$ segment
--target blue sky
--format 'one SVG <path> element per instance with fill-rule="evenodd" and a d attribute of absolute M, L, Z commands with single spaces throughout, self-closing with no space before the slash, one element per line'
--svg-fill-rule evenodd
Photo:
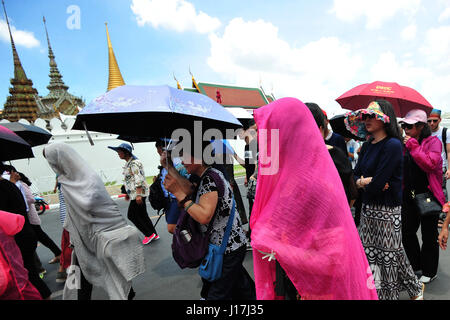
<path fill-rule="evenodd" d="M 335 0 L 307 1 L 279 0 L 275 1 L 237 0 L 217 1 L 199 0 L 5 0 L 18 52 L 28 77 L 32 79 L 40 95 L 48 94 L 49 72 L 47 46 L 42 18 L 45 14 L 51 43 L 58 66 L 71 93 L 84 97 L 88 102 L 106 91 L 108 76 L 108 56 L 104 21 L 108 23 L 113 47 L 126 84 L 167 84 L 175 86 L 173 72 L 184 86 L 190 86 L 189 66 L 198 81 L 253 86 L 261 84 L 267 93 L 273 93 L 277 98 L 293 96 L 305 102 L 313 101 L 332 114 L 339 113 L 340 107 L 334 100 L 344 92 L 359 84 L 377 80 L 392 81 L 415 88 L 435 107 L 450 111 L 450 0 Z M 2 12 L 0 19 L 0 109 L 5 101 L 13 72 L 11 49 Z M 79 10 L 79 16 L 73 11 L 68 12 L 71 6 Z"/>

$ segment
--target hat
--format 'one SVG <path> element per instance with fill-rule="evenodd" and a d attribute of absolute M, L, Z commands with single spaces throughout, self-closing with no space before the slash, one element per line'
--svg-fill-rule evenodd
<path fill-rule="evenodd" d="M 425 111 L 418 109 L 414 109 L 410 111 L 409 111 L 403 119 L 399 121 L 399 123 L 414 124 L 418 122 L 427 123 L 427 115 Z"/>
<path fill-rule="evenodd" d="M 132 154 L 133 149 L 132 146 L 126 143 L 123 143 L 116 147 L 109 146 L 107 147 L 117 152 L 119 149 L 124 150 L 128 152 L 132 155 L 133 159 L 134 158 L 136 157 Z"/>
<path fill-rule="evenodd" d="M 432 110 L 429 117 L 436 116 L 438 116 L 440 119 L 441 115 L 441 110 L 437 109 L 432 109 Z"/>
<path fill-rule="evenodd" d="M 363 118 L 364 115 L 374 115 L 376 119 L 381 121 L 384 123 L 390 123 L 390 118 L 382 112 L 380 105 L 376 101 L 372 101 L 366 109 L 360 109 L 356 111 L 346 113 L 344 121 L 346 128 L 353 134 L 360 138 L 365 139 L 368 135 Z"/>

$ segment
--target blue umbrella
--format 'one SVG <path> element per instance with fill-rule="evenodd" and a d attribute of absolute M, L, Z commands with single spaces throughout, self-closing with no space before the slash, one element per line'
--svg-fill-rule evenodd
<path fill-rule="evenodd" d="M 194 132 L 194 121 L 201 121 L 202 131 L 213 128 L 218 129 L 224 134 L 226 129 L 237 129 L 243 125 L 226 109 L 206 95 L 180 90 L 166 85 L 162 86 L 133 86 L 125 85 L 114 89 L 96 98 L 78 113 L 73 129 L 86 130 L 109 133 L 132 137 L 170 137 L 173 131 L 180 128 Z"/>

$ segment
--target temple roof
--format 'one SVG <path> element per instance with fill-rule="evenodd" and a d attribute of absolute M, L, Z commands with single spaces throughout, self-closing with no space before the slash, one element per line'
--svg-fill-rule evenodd
<path fill-rule="evenodd" d="M 267 95 L 264 91 L 262 87 L 248 87 L 227 85 L 202 82 L 198 82 L 197 83 L 189 67 L 189 72 L 192 77 L 192 88 L 183 88 L 184 91 L 197 92 L 206 95 L 223 106 L 226 107 L 238 107 L 246 109 L 255 109 L 273 102 L 275 99 L 273 95 Z M 181 90 L 181 86 L 176 78 L 174 77 L 177 82 L 177 87 Z"/>
<path fill-rule="evenodd" d="M 67 91 L 69 87 L 64 83 L 62 79 L 62 75 L 60 73 L 56 63 L 54 54 L 51 46 L 49 37 L 46 25 L 46 21 L 44 16 L 43 18 L 44 26 L 46 34 L 48 46 L 48 52 L 50 71 L 49 78 L 50 76 L 50 84 L 46 87 L 48 88 L 50 92 L 59 91 Z"/>
<path fill-rule="evenodd" d="M 7 24 L 11 43 L 14 66 L 14 77 L 10 81 L 12 88 L 9 89 L 10 94 L 7 98 L 2 114 L 2 118 L 11 121 L 17 121 L 22 118 L 27 120 L 30 122 L 34 122 L 38 115 L 38 105 L 36 99 L 38 95 L 37 91 L 33 86 L 33 82 L 26 75 L 17 52 L 13 38 L 4 2 L 3 0 L 2 3 Z"/>
<path fill-rule="evenodd" d="M 199 92 L 206 95 L 217 102 L 217 92 L 219 92 L 222 101 L 221 104 L 225 107 L 239 107 L 249 109 L 257 108 L 268 104 L 274 100 L 273 97 L 267 96 L 261 88 L 253 87 L 231 86 L 232 85 L 217 84 L 202 82 L 198 82 L 197 85 L 198 89 L 183 89 L 190 91 Z"/>
<path fill-rule="evenodd" d="M 44 16 L 43 20 L 48 44 L 48 52 L 50 71 L 49 75 L 50 79 L 50 83 L 47 87 L 50 91 L 48 95 L 44 97 L 40 97 L 40 101 L 42 102 L 42 106 L 40 106 L 40 116 L 48 119 L 54 117 L 59 117 L 60 112 L 66 115 L 75 115 L 79 112 L 78 107 L 84 107 L 84 103 L 82 99 L 73 95 L 68 92 L 69 87 L 63 81 L 55 60 L 55 56 L 52 49 L 46 25 L 46 20 Z"/>

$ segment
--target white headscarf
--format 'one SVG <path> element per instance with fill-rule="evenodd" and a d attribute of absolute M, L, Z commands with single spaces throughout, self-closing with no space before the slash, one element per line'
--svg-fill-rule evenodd
<path fill-rule="evenodd" d="M 116 203 L 112 200 L 99 176 L 73 148 L 63 143 L 56 143 L 45 147 L 44 152 L 47 160 L 51 167 L 58 176 L 58 180 L 65 198 L 67 213 L 64 228 L 69 232 L 71 241 L 74 246 L 74 254 L 85 277 L 91 284 L 104 288 L 109 295 L 111 299 L 127 299 L 131 286 L 131 279 L 145 271 L 143 252 L 139 239 L 139 233 L 135 227 L 129 226 L 117 207 Z"/>

